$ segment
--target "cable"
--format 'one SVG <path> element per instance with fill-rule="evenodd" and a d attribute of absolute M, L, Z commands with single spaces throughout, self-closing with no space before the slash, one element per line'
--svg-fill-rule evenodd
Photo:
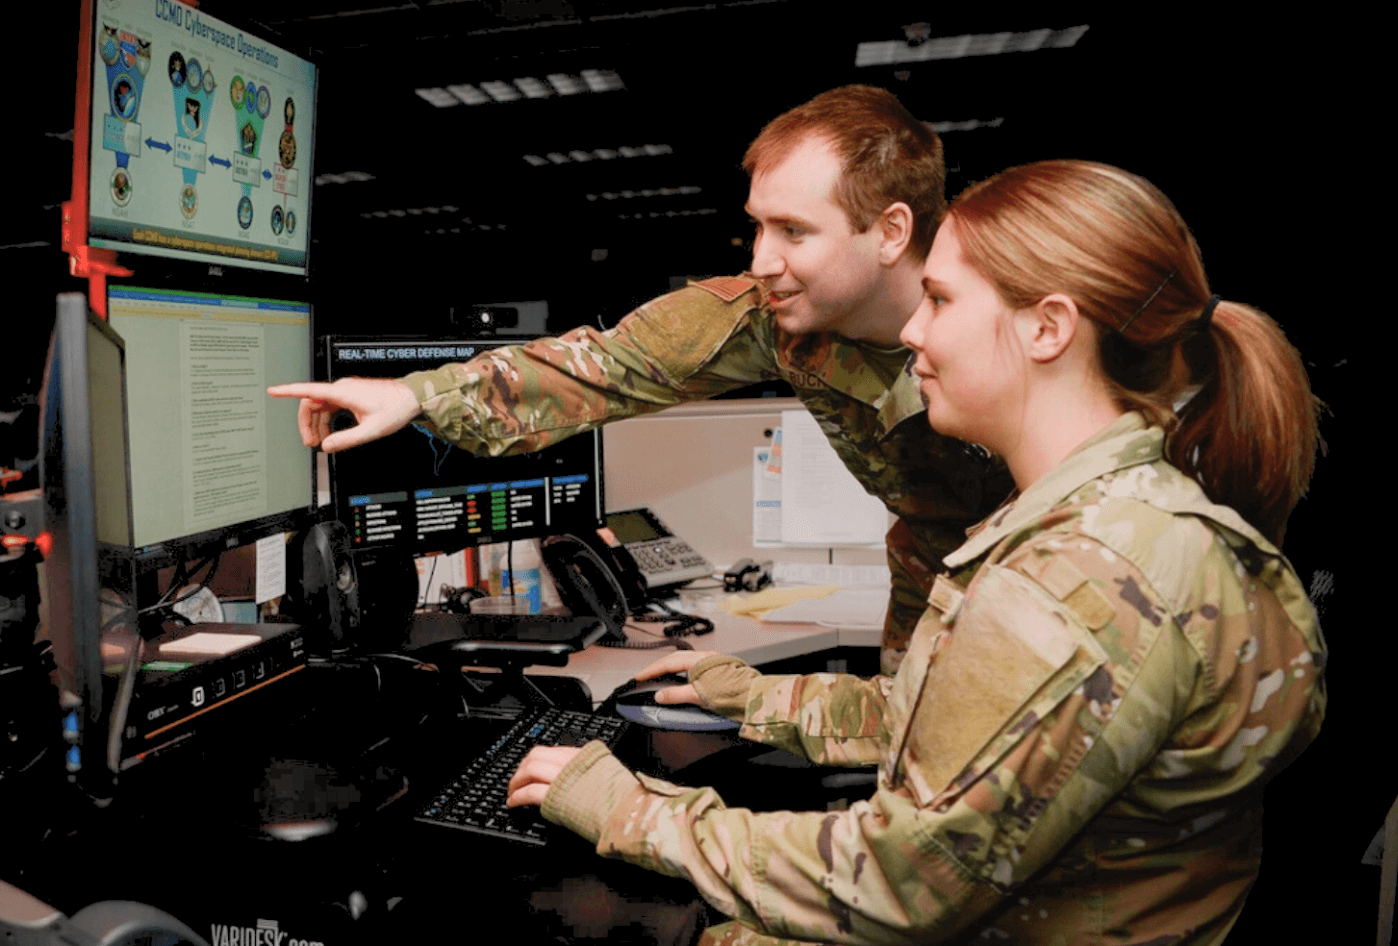
<path fill-rule="evenodd" d="M 425 610 L 427 605 L 427 600 L 429 596 L 432 582 L 437 566 L 440 555 L 433 556 L 432 566 L 424 586 L 422 598 L 416 610 L 421 611 Z"/>
<path fill-rule="evenodd" d="M 632 616 L 635 621 L 649 623 L 673 622 L 662 631 L 667 637 L 676 638 L 691 635 L 702 635 L 714 631 L 714 623 L 706 618 L 679 612 L 663 601 L 653 601 L 649 606 L 659 610 L 662 614 L 637 614 Z"/>
<path fill-rule="evenodd" d="M 107 744 L 107 765 L 113 776 L 119 772 L 122 754 L 123 738 L 128 712 L 134 692 L 136 673 L 141 661 L 144 640 L 138 630 L 133 635 L 126 663 L 123 669 L 109 724 Z"/>

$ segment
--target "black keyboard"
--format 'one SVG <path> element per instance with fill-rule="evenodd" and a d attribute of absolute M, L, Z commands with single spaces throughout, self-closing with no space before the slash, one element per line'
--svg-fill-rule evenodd
<path fill-rule="evenodd" d="M 535 845 L 545 845 L 555 827 L 544 820 L 536 807 L 508 809 L 506 803 L 508 783 L 526 753 L 535 745 L 582 745 L 596 738 L 614 748 L 630 724 L 619 718 L 549 707 L 538 711 L 527 711 L 506 733 L 487 748 L 459 775 L 449 780 L 417 813 L 414 820 Z"/>

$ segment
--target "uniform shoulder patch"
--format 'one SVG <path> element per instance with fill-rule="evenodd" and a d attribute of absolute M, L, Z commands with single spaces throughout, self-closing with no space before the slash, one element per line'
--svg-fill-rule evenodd
<path fill-rule="evenodd" d="M 691 282 L 690 285 L 706 290 L 726 302 L 732 302 L 747 292 L 754 290 L 758 287 L 758 283 L 753 279 L 741 277 L 716 277 L 704 280 Z"/>
<path fill-rule="evenodd" d="M 1068 608 L 1075 612 L 1090 630 L 1098 630 L 1107 624 L 1114 616 L 1115 612 L 1109 599 L 1093 585 L 1086 574 L 1067 557 L 1054 555 L 1032 560 L 1024 566 L 1024 571 L 1033 578 Z"/>

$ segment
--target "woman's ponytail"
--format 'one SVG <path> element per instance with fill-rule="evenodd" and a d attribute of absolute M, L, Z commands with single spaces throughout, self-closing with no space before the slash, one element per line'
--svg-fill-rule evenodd
<path fill-rule="evenodd" d="M 1313 471 L 1317 441 L 1318 402 L 1312 394 L 1301 358 L 1276 322 L 1259 310 L 1241 303 L 1219 302 L 1209 323 L 1192 331 L 1189 327 L 1181 344 L 1185 360 L 1199 388 L 1179 413 L 1179 423 L 1166 442 L 1168 460 L 1197 479 L 1213 501 L 1230 506 L 1279 546 L 1288 517 L 1305 490 Z"/>

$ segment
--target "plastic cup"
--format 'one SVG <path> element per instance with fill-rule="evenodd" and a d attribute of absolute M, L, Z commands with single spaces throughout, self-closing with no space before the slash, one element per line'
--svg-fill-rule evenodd
<path fill-rule="evenodd" d="M 471 601 L 469 607 L 470 613 L 477 614 L 527 615 L 537 613 L 537 609 L 529 597 L 521 596 L 499 596 L 479 598 Z"/>

